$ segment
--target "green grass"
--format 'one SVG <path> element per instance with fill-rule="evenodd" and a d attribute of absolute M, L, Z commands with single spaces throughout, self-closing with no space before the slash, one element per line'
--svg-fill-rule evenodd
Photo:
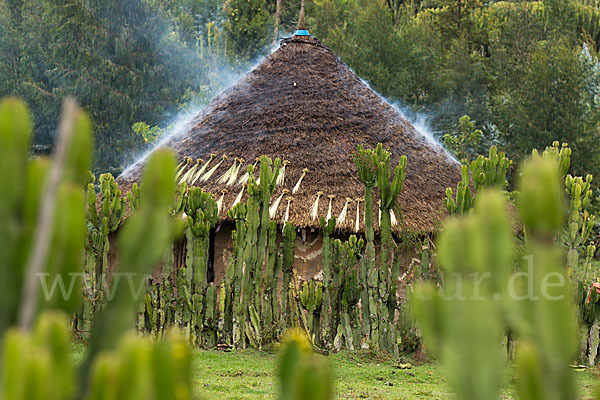
<path fill-rule="evenodd" d="M 331 367 L 337 398 L 342 399 L 440 399 L 452 398 L 451 392 L 445 379 L 442 367 L 434 363 L 414 365 L 409 369 L 396 369 L 397 362 L 383 359 L 378 360 L 363 352 L 343 352 L 326 356 Z M 192 366 L 193 384 L 197 394 L 204 400 L 245 399 L 256 399 L 275 398 L 277 393 L 277 353 L 268 351 L 242 350 L 227 352 L 211 350 L 194 350 Z M 596 368 L 575 372 L 584 399 L 590 399 L 600 375 Z M 514 374 L 513 368 L 507 368 L 503 394 L 504 399 L 516 399 L 513 386 Z M 79 343 L 73 346 L 72 358 L 74 363 L 79 364 L 85 355 L 85 347 Z"/>

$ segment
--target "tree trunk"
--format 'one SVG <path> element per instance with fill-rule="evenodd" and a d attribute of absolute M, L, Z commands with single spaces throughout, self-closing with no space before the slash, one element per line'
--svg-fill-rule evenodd
<path fill-rule="evenodd" d="M 273 45 L 275 46 L 277 43 L 279 33 L 280 17 L 281 8 L 282 4 L 282 0 L 277 0 L 276 3 L 275 23 L 274 30 Z"/>

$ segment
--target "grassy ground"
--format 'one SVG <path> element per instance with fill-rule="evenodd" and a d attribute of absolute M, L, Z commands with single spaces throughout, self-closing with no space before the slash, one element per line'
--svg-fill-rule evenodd
<path fill-rule="evenodd" d="M 331 366 L 334 379 L 337 398 L 344 399 L 446 399 L 452 397 L 441 368 L 438 364 L 428 363 L 405 369 L 396 369 L 398 362 L 374 359 L 364 352 L 342 352 L 327 357 Z M 275 398 L 277 391 L 277 357 L 276 353 L 249 350 L 226 352 L 195 350 L 192 366 L 193 372 L 194 386 L 201 399 L 209 400 L 240 399 L 256 399 Z M 594 369 L 576 372 L 583 398 L 588 399 L 592 397 L 592 392 L 600 376 L 600 372 Z M 506 375 L 503 399 L 515 399 L 513 385 L 513 370 L 509 368 Z M 84 357 L 85 348 L 79 344 L 74 346 L 73 359 L 77 363 Z"/>

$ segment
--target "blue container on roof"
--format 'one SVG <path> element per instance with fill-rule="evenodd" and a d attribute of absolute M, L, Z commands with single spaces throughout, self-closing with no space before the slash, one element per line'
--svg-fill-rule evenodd
<path fill-rule="evenodd" d="M 310 36 L 308 30 L 297 30 L 294 35 L 295 36 Z"/>

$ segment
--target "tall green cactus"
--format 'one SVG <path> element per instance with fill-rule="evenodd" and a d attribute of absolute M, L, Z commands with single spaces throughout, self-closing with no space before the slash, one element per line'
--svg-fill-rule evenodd
<path fill-rule="evenodd" d="M 189 310 L 190 320 L 184 320 L 189 326 L 190 331 L 198 344 L 202 344 L 203 339 L 198 336 L 207 331 L 203 329 L 205 318 L 205 312 L 213 313 L 216 305 L 216 295 L 214 299 L 215 303 L 212 309 L 208 310 L 206 294 L 208 286 L 207 275 L 210 231 L 218 221 L 218 207 L 211 194 L 204 192 L 199 188 L 193 186 L 189 191 L 185 207 L 188 228 L 186 234 L 187 239 L 186 248 L 186 289 L 183 294 L 190 297 L 184 304 L 191 304 L 193 309 Z M 212 330 L 209 338 L 204 338 L 210 342 L 214 342 Z M 185 316 L 189 314 L 184 311 Z"/>
<path fill-rule="evenodd" d="M 555 161 L 558 165 L 559 170 L 559 174 L 561 178 L 565 178 L 568 173 L 570 166 L 570 158 L 572 154 L 571 148 L 569 148 L 567 143 L 562 143 L 561 145 L 559 141 L 554 141 L 551 146 L 546 147 L 542 153 L 542 157 Z M 539 155 L 537 150 L 533 150 L 531 154 L 535 157 Z"/>
<path fill-rule="evenodd" d="M 347 241 L 343 242 L 338 239 L 333 241 L 332 252 L 333 259 L 328 290 L 331 300 L 331 326 L 335 328 L 335 336 L 333 340 L 334 347 L 339 350 L 345 341 L 347 348 L 352 350 L 355 344 L 360 344 L 361 331 L 358 325 L 359 320 L 357 305 L 360 299 L 361 289 L 358 280 L 358 260 L 365 243 L 352 234 Z M 352 323 L 349 321 L 352 315 Z"/>
<path fill-rule="evenodd" d="M 363 146 L 358 146 L 354 157 L 359 173 L 359 177 L 365 186 L 365 215 L 366 259 L 361 262 L 360 277 L 362 289 L 363 327 L 363 333 L 368 333 L 368 338 L 376 349 L 381 345 L 388 350 L 394 346 L 393 333 L 393 322 L 395 311 L 395 298 L 396 294 L 391 291 L 396 276 L 389 277 L 390 265 L 392 257 L 391 211 L 396 208 L 397 198 L 403 187 L 406 172 L 407 158 L 403 155 L 394 170 L 394 176 L 390 177 L 390 152 L 384 149 L 379 143 L 375 150 L 365 150 Z M 381 238 L 382 243 L 378 270 L 375 265 L 375 258 L 372 203 L 374 186 L 379 187 L 381 218 L 380 222 Z M 392 272 L 397 276 L 397 269 L 392 267 Z"/>
<path fill-rule="evenodd" d="M 286 332 L 284 348 L 279 360 L 278 366 L 279 376 L 279 399 L 284 400 L 327 400 L 333 397 L 330 374 L 329 369 L 324 359 L 314 355 L 312 345 L 305 332 L 298 328 Z"/>
<path fill-rule="evenodd" d="M 26 108 L 15 99 L 0 103 L 0 164 L 20 181 L 16 187 L 9 176 L 0 174 L 3 189 L 0 193 L 0 213 L 3 222 L 0 226 L 0 237 L 4 243 L 19 243 L 15 248 L 1 248 L 0 268 L 3 282 L 18 285 L 0 293 L 0 335 L 2 339 L 2 374 L 0 378 L 0 397 L 7 399 L 136 398 L 172 399 L 191 397 L 191 385 L 188 350 L 180 341 L 152 343 L 133 337 L 121 340 L 122 332 L 132 326 L 136 300 L 129 296 L 129 288 L 138 288 L 146 270 L 156 262 L 171 239 L 167 208 L 172 194 L 170 183 L 174 181 L 174 162 L 168 162 L 173 158 L 160 151 L 149 159 L 145 180 L 150 183 L 145 193 L 146 204 L 125 226 L 119 243 L 122 271 L 132 278 L 131 287 L 125 282 L 115 288 L 115 297 L 103 309 L 90 339 L 90 346 L 80 374 L 76 374 L 69 356 L 71 335 L 67 314 L 57 310 L 43 310 L 52 306 L 72 314 L 78 298 L 77 289 L 66 293 L 45 293 L 43 288 L 40 302 L 39 288 L 23 284 L 24 265 L 31 254 L 37 254 L 41 241 L 48 240 L 49 247 L 39 272 L 50 279 L 68 277 L 81 271 L 86 238 L 84 185 L 89 181 L 87 170 L 91 152 L 90 121 L 71 100 L 67 100 L 60 131 L 61 144 L 57 147 L 65 151 L 50 159 L 27 161 L 29 134 Z M 19 309 L 32 300 L 34 313 L 21 321 L 21 328 L 6 328 L 16 323 Z M 49 215 L 46 210 L 38 211 L 41 204 L 54 204 Z M 119 352 L 103 352 L 106 348 L 114 346 L 121 343 Z M 34 317 L 42 309 L 32 332 L 29 319 Z M 40 229 L 45 235 L 31 235 L 32 228 Z M 14 220 L 21 220 L 20 228 L 11 224 Z M 13 262 L 11 268 L 5 269 L 5 262 Z M 39 279 L 34 268 L 31 277 Z M 42 190 L 44 180 L 50 183 Z M 50 220 L 61 223 L 47 225 Z"/>
<path fill-rule="evenodd" d="M 323 283 L 310 279 L 312 280 L 303 282 L 302 289 L 300 295 L 301 302 L 303 306 L 308 312 L 308 321 L 309 333 L 311 336 L 312 342 L 315 343 L 319 338 L 319 327 L 323 290 Z"/>
<path fill-rule="evenodd" d="M 33 323 L 36 311 L 48 307 L 58 307 L 70 312 L 74 312 L 80 297 L 75 289 L 66 294 L 60 291 L 46 292 L 40 285 L 40 276 L 50 285 L 58 279 L 72 278 L 81 271 L 85 237 L 85 197 L 82 189 L 89 179 L 88 167 L 91 155 L 92 140 L 90 119 L 78 108 L 73 100 L 66 101 L 59 134 L 62 152 L 52 159 L 40 160 L 29 160 L 28 155 L 31 136 L 31 124 L 27 107 L 20 100 L 8 99 L 0 102 L 0 164 L 3 168 L 0 174 L 0 217 L 2 221 L 0 229 L 0 238 L 2 245 L 0 252 L 0 272 L 3 277 L 0 284 L 0 335 L 11 325 L 19 320 L 22 327 L 29 329 Z M 65 287 L 73 283 L 67 281 Z"/>
<path fill-rule="evenodd" d="M 281 294 L 282 302 L 282 316 L 281 320 L 283 329 L 290 324 L 291 318 L 292 306 L 289 301 L 290 285 L 292 281 L 292 272 L 294 264 L 296 232 L 294 224 L 286 223 L 284 227 L 283 234 L 284 241 L 282 251 L 282 296 Z"/>
<path fill-rule="evenodd" d="M 359 178 L 365 186 L 365 204 L 364 208 L 366 248 L 365 257 L 361 263 L 361 274 L 360 272 L 362 291 L 362 314 L 363 334 L 366 334 L 368 339 L 372 341 L 372 324 L 377 323 L 376 302 L 372 292 L 372 288 L 377 286 L 377 274 L 375 270 L 374 222 L 373 207 L 373 189 L 377 183 L 379 159 L 377 151 L 382 151 L 382 146 L 379 144 L 376 150 L 366 149 L 361 145 L 359 145 L 354 157 L 354 161 L 357 166 Z M 376 326 L 374 331 L 377 332 Z"/>
<path fill-rule="evenodd" d="M 214 348 L 217 343 L 217 290 L 214 284 L 210 283 L 208 286 L 206 293 L 206 304 L 203 325 L 203 346 L 206 348 Z"/>
<path fill-rule="evenodd" d="M 248 166 L 248 175 L 247 190 L 248 196 L 246 216 L 247 226 L 243 255 L 245 268 L 242 286 L 242 292 L 244 308 L 243 322 L 242 326 L 245 331 L 257 331 L 261 328 L 253 323 L 250 313 L 255 311 L 260 317 L 262 301 L 262 282 L 264 262 L 266 255 L 268 234 L 270 226 L 269 209 L 270 200 L 274 191 L 281 162 L 279 158 L 273 162 L 270 158 L 263 156 L 260 160 L 260 180 L 259 184 L 254 176 L 253 166 Z M 254 306 L 254 311 L 250 310 L 250 305 Z"/>
<path fill-rule="evenodd" d="M 17 263 L 18 258 L 27 258 L 27 253 L 19 255 L 16 251 L 21 241 L 26 240 L 25 235 L 31 237 L 32 233 L 26 234 L 21 227 L 21 222 L 23 218 L 22 204 L 29 204 L 30 214 L 36 215 L 39 207 L 39 190 L 38 185 L 46 179 L 42 175 L 32 188 L 34 176 L 27 178 L 27 171 L 31 164 L 28 157 L 32 133 L 31 128 L 32 124 L 28 109 L 24 103 L 15 99 L 7 99 L 0 102 L 0 182 L 2 201 L 0 201 L 0 243 L 0 272 L 3 278 L 0 282 L 0 304 L 4 305 L 0 310 L 0 336 L 17 318 L 17 313 L 24 272 L 24 261 Z M 31 194 L 26 198 L 28 186 Z M 31 226 L 31 221 L 26 219 L 26 224 Z M 47 170 L 47 166 L 39 169 L 43 169 L 40 173 Z M 34 195 L 37 188 L 38 196 Z"/>
<path fill-rule="evenodd" d="M 472 213 L 460 219 L 452 219 L 447 222 L 438 242 L 438 258 L 444 270 L 444 296 L 431 284 L 418 284 L 413 300 L 416 315 L 429 348 L 439 354 L 448 368 L 449 381 L 459 399 L 498 398 L 501 384 L 504 359 L 498 344 L 506 330 L 519 336 L 517 352 L 517 390 L 521 399 L 576 399 L 575 381 L 570 367 L 577 347 L 575 312 L 565 270 L 561 263 L 561 249 L 555 241 L 563 224 L 564 210 L 560 178 L 561 166 L 556 160 L 535 155 L 524 166 L 520 177 L 518 207 L 528 238 L 526 245 L 515 260 L 516 247 L 504 197 L 497 189 L 480 193 Z M 519 274 L 509 277 L 516 261 L 520 266 Z M 527 274 L 526 282 L 515 283 L 514 277 Z M 554 278 L 549 286 L 549 277 Z M 466 276 L 476 276 L 474 280 Z"/>
<path fill-rule="evenodd" d="M 154 265 L 159 261 L 168 245 L 172 242 L 174 233 L 174 222 L 169 215 L 175 192 L 175 161 L 173 155 L 165 150 L 157 150 L 151 156 L 146 166 L 142 188 L 144 200 L 137 212 L 124 223 L 117 243 L 120 256 L 120 267 L 119 272 L 127 274 L 128 284 L 115 284 L 112 301 L 108 302 L 97 316 L 97 321 L 91 334 L 88 355 L 83 367 L 85 373 L 89 372 L 93 360 L 101 350 L 115 346 L 122 333 L 133 326 L 132 316 L 140 298 L 131 295 L 130 286 L 136 288 L 143 287 L 145 276 Z"/>
<path fill-rule="evenodd" d="M 76 375 L 69 355 L 71 344 L 67 317 L 62 313 L 55 311 L 46 311 L 40 315 L 33 334 L 13 329 L 9 330 L 3 338 L 2 355 L 3 374 L 0 387 L 0 396 L 5 399 L 45 399 L 49 398 L 62 399 L 73 398 L 77 389 Z"/>
<path fill-rule="evenodd" d="M 503 304 L 507 301 L 508 273 L 511 268 L 513 249 L 511 229 L 506 214 L 506 206 L 503 196 L 497 192 L 489 192 L 480 197 L 473 212 L 466 218 L 448 220 L 437 242 L 439 260 L 444 272 L 444 285 L 442 294 L 431 282 L 420 282 L 411 301 L 428 349 L 440 356 L 446 367 L 450 384 L 459 399 L 489 399 L 498 398 L 501 383 L 504 358 L 499 344 L 503 335 Z M 489 279 L 477 281 L 477 277 L 489 275 Z"/>
<path fill-rule="evenodd" d="M 322 311 L 321 316 L 322 318 L 320 340 L 321 344 L 325 349 L 329 349 L 331 346 L 331 323 L 330 316 L 331 300 L 330 291 L 332 275 L 332 265 L 333 261 L 331 240 L 330 238 L 335 228 L 335 218 L 326 221 L 322 216 L 320 222 L 323 236 L 322 251 L 323 288 L 322 301 Z"/>
<path fill-rule="evenodd" d="M 531 399 L 533 393 L 531 389 L 536 386 L 542 390 L 543 398 L 550 399 L 567 399 L 576 397 L 576 382 L 569 366 L 576 354 L 577 344 L 576 314 L 571 300 L 570 285 L 565 284 L 566 274 L 561 262 L 562 252 L 549 238 L 555 237 L 563 225 L 563 191 L 560 180 L 564 165 L 552 158 L 535 156 L 523 167 L 519 187 L 519 212 L 529 235 L 524 259 L 534 267 L 536 272 L 533 277 L 534 299 L 523 303 L 523 317 L 517 327 L 521 337 L 517 351 L 517 364 L 522 374 L 516 385 L 522 399 Z M 564 283 L 547 291 L 543 284 L 549 275 Z"/>
<path fill-rule="evenodd" d="M 245 327 L 245 316 L 242 296 L 244 252 L 244 248 L 246 241 L 247 224 L 246 221 L 247 208 L 245 203 L 240 203 L 229 211 L 229 216 L 236 222 L 236 229 L 233 234 L 234 244 L 234 253 L 228 267 L 229 270 L 228 275 L 232 278 L 229 282 L 231 293 L 228 297 L 231 305 L 226 305 L 226 310 L 231 308 L 232 316 L 232 344 L 237 347 L 241 347 L 243 338 L 243 334 Z"/>
<path fill-rule="evenodd" d="M 395 313 L 396 286 L 395 282 L 398 276 L 398 269 L 395 262 L 391 269 L 392 275 L 388 277 L 388 271 L 390 271 L 390 266 L 392 253 L 391 210 L 395 207 L 397 199 L 403 187 L 406 173 L 407 161 L 406 156 L 402 156 L 394 171 L 394 176 L 390 184 L 390 167 L 389 162 L 391 154 L 382 150 L 378 168 L 378 184 L 381 201 L 380 207 L 381 213 L 381 245 L 379 275 L 379 315 L 380 331 L 383 336 L 383 344 L 384 348 L 389 350 L 393 349 L 395 344 L 393 338 L 393 321 Z"/>
<path fill-rule="evenodd" d="M 467 165 L 461 165 L 461 180 L 457 185 L 456 194 L 453 198 L 453 192 L 451 188 L 446 188 L 446 197 L 444 200 L 446 207 L 450 215 L 467 213 L 471 208 L 473 204 L 473 196 L 471 192 L 469 174 L 469 169 Z"/>
<path fill-rule="evenodd" d="M 279 308 L 277 305 L 277 286 L 279 270 L 281 266 L 279 259 L 276 237 L 277 233 L 277 222 L 271 221 L 269 229 L 268 250 L 265 269 L 263 295 L 263 303 L 262 312 L 265 330 L 270 336 L 263 338 L 267 341 L 271 341 L 275 339 L 275 326 L 279 320 L 278 317 Z"/>
<path fill-rule="evenodd" d="M 109 235 L 118 229 L 122 222 L 126 209 L 121 191 L 116 183 L 114 178 L 110 173 L 100 175 L 98 182 L 99 187 L 98 190 L 101 195 L 100 212 L 96 212 L 97 202 L 94 187 L 92 183 L 88 184 L 87 201 L 88 218 L 91 223 L 88 229 L 88 235 L 91 247 L 96 255 L 94 271 L 94 307 L 94 313 L 98 312 L 104 298 L 103 292 L 108 289 L 107 284 L 105 281 L 108 262 L 108 253 L 110 249 Z"/>
<path fill-rule="evenodd" d="M 579 265 L 579 256 L 583 253 L 587 246 L 595 223 L 595 216 L 590 213 L 590 208 L 592 197 L 592 190 L 591 188 L 592 176 L 587 174 L 585 181 L 580 177 L 573 177 L 567 174 L 565 181 L 566 191 L 570 199 L 567 224 L 562 236 L 568 250 L 567 257 L 567 264 L 569 275 Z"/>
<path fill-rule="evenodd" d="M 491 146 L 489 150 L 489 154 L 487 158 L 481 155 L 475 160 L 470 163 L 472 176 L 474 182 L 475 190 L 477 191 L 485 187 L 497 187 L 503 190 L 507 184 L 506 177 L 508 169 L 512 163 L 503 152 L 498 153 L 498 150 L 496 146 Z"/>
<path fill-rule="evenodd" d="M 484 188 L 495 188 L 504 189 L 507 185 L 507 176 L 508 168 L 512 165 L 512 161 L 506 157 L 505 153 L 499 152 L 496 146 L 490 146 L 488 157 L 480 155 L 469 164 L 465 164 L 461 166 L 461 180 L 457 185 L 455 197 L 451 188 L 446 188 L 446 197 L 444 201 L 449 214 L 466 214 L 473 206 L 476 192 Z M 475 192 L 471 193 L 470 178 L 470 173 L 473 180 Z"/>

